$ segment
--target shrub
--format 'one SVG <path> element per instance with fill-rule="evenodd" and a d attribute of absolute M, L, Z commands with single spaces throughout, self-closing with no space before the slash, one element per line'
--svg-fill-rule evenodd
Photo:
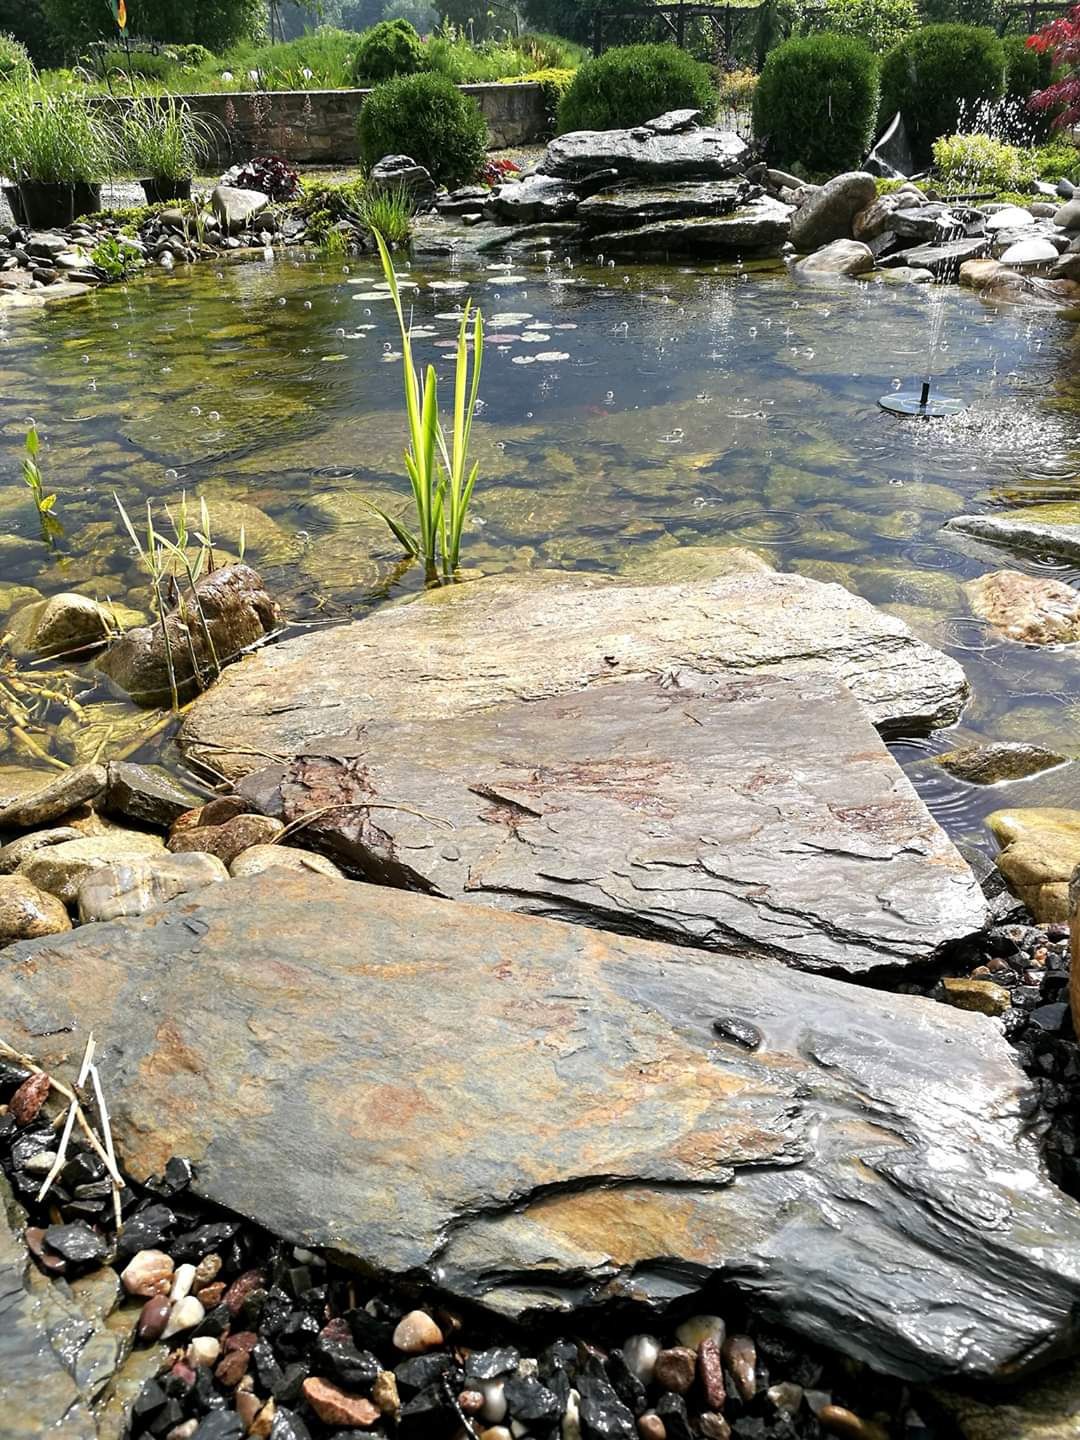
<path fill-rule="evenodd" d="M 444 75 L 422 74 L 395 78 L 375 88 L 362 107 L 358 124 L 361 159 L 368 168 L 388 154 L 405 154 L 428 169 L 437 183 L 453 185 L 471 180 L 483 163 L 487 145 L 487 127 L 478 105 L 470 96 L 463 95 Z"/>
<path fill-rule="evenodd" d="M 354 59 L 354 79 L 361 85 L 374 85 L 397 76 L 416 74 L 425 67 L 424 50 L 417 32 L 407 20 L 399 19 L 379 22 L 361 37 Z"/>
<path fill-rule="evenodd" d="M 799 164 L 812 173 L 844 171 L 858 165 L 870 144 L 878 109 L 878 62 L 865 45 L 849 37 L 824 34 L 785 41 L 769 54 L 754 96 L 754 132 L 767 141 L 770 155 L 780 164 Z"/>
<path fill-rule="evenodd" d="M 915 0 L 824 0 L 824 4 L 803 10 L 802 28 L 809 33 L 826 32 L 838 34 L 861 40 L 876 54 L 885 54 L 919 25 L 919 15 Z"/>
<path fill-rule="evenodd" d="M 933 158 L 935 169 L 946 188 L 953 192 L 998 191 L 1021 192 L 1030 188 L 1039 173 L 1035 151 L 1000 142 L 986 134 L 954 134 L 940 138 L 933 143 Z"/>
<path fill-rule="evenodd" d="M 33 71 L 29 55 L 24 45 L 8 34 L 0 34 L 0 87 L 13 83 L 25 84 L 30 81 Z"/>
<path fill-rule="evenodd" d="M 981 102 L 1001 97 L 1004 86 L 1005 57 L 1001 42 L 990 29 L 957 24 L 929 25 L 907 37 L 886 56 L 882 69 L 882 122 L 887 122 L 898 110 L 902 113 L 917 164 L 925 165 L 931 157 L 933 141 L 957 130 L 963 112 L 973 113 Z"/>
<path fill-rule="evenodd" d="M 718 92 L 719 107 L 723 110 L 742 111 L 751 110 L 758 82 L 758 75 L 754 70 L 747 68 L 739 68 L 723 72 L 720 77 Z"/>
<path fill-rule="evenodd" d="M 919 0 L 920 15 L 924 24 L 958 23 L 996 28 L 1000 25 L 1003 15 L 1004 0 Z"/>
<path fill-rule="evenodd" d="M 1039 178 L 1049 182 L 1055 182 L 1063 177 L 1076 184 L 1080 182 L 1080 149 L 1065 136 L 1056 136 L 1036 150 L 1036 161 Z"/>
<path fill-rule="evenodd" d="M 716 96 L 708 68 L 671 44 L 617 47 L 581 65 L 559 106 L 558 125 L 560 131 L 613 129 L 638 125 L 670 110 L 686 108 L 700 109 L 710 117 L 716 106 Z"/>

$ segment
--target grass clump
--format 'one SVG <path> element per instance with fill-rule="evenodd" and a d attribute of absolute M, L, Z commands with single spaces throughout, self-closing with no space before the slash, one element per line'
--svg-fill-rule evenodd
<path fill-rule="evenodd" d="M 405 185 L 368 187 L 363 191 L 359 205 L 359 218 L 364 227 L 371 235 L 381 237 L 390 249 L 399 248 L 405 245 L 409 240 L 415 207 L 413 197 Z"/>
<path fill-rule="evenodd" d="M 558 131 L 619 129 L 639 125 L 672 109 L 699 109 L 711 119 L 718 101 L 709 68 L 672 44 L 616 47 L 582 64 L 558 106 Z"/>
<path fill-rule="evenodd" d="M 471 180 L 481 168 L 486 154 L 488 131 L 482 114 L 473 97 L 462 94 L 446 76 L 428 73 L 398 77 L 376 87 L 361 108 L 358 125 L 361 161 L 369 168 L 385 155 L 404 153 L 429 170 L 436 183 L 452 186 Z"/>
<path fill-rule="evenodd" d="M 1029 192 L 1038 176 L 1038 163 L 1035 151 L 1001 142 L 985 133 L 948 135 L 935 141 L 932 148 L 934 166 L 943 186 L 953 193 L 991 191 Z"/>
<path fill-rule="evenodd" d="M 172 95 L 158 99 L 145 97 L 133 100 L 123 114 L 120 130 L 120 142 L 125 165 L 136 175 L 174 181 L 190 180 L 206 161 L 213 148 L 213 135 L 209 123 L 193 114 L 187 105 Z"/>
<path fill-rule="evenodd" d="M 754 132 L 765 140 L 773 162 L 788 166 L 799 165 L 811 173 L 834 173 L 856 167 L 871 144 L 879 103 L 879 69 L 877 60 L 864 43 L 847 36 L 823 34 L 786 41 L 769 54 L 754 95 Z"/>
<path fill-rule="evenodd" d="M 1004 90 L 1005 54 L 1000 39 L 988 28 L 958 24 L 927 25 L 908 36 L 886 56 L 882 67 L 881 120 L 886 123 L 898 111 L 902 113 L 918 166 L 930 162 L 934 140 L 957 132 L 962 114 L 973 114 L 981 102 L 1000 98 Z"/>
<path fill-rule="evenodd" d="M 14 180 L 56 184 L 94 183 L 110 172 L 118 158 L 114 135 L 100 107 L 92 105 L 85 94 L 76 91 L 35 95 L 31 90 L 10 88 L 0 94 L 0 171 Z"/>
<path fill-rule="evenodd" d="M 33 77 L 33 67 L 27 48 L 10 34 L 0 33 L 0 86 L 28 84 Z"/>

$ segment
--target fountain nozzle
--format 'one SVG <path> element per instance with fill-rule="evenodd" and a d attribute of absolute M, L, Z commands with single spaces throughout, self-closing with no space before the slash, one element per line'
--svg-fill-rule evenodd
<path fill-rule="evenodd" d="M 932 377 L 928 376 L 922 383 L 919 391 L 893 393 L 880 398 L 879 405 L 888 412 L 899 415 L 939 418 L 959 413 L 966 408 L 963 401 L 932 393 Z"/>

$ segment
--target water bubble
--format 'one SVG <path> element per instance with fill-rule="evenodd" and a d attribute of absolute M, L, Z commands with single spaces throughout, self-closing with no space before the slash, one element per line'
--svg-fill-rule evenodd
<path fill-rule="evenodd" d="M 335 332 L 336 337 L 340 338 L 344 338 L 346 336 L 346 332 L 344 328 L 338 328 Z"/>
<path fill-rule="evenodd" d="M 81 358 L 81 363 L 87 366 L 90 362 L 90 357 L 87 355 L 83 355 Z"/>
<path fill-rule="evenodd" d="M 309 300 L 305 300 L 303 303 L 303 308 L 310 311 L 312 308 L 312 302 Z"/>
<path fill-rule="evenodd" d="M 211 421 L 216 422 L 221 419 L 220 412 L 213 410 L 208 413 L 208 419 Z"/>
<path fill-rule="evenodd" d="M 178 477 L 178 471 L 174 468 L 167 468 L 165 471 L 165 478 L 170 481 L 175 481 Z"/>
<path fill-rule="evenodd" d="M 283 307 L 287 304 L 286 297 L 282 296 L 278 298 L 277 303 L 279 307 Z"/>
<path fill-rule="evenodd" d="M 202 412 L 200 407 L 196 405 L 192 405 L 189 412 L 193 416 L 200 416 Z"/>

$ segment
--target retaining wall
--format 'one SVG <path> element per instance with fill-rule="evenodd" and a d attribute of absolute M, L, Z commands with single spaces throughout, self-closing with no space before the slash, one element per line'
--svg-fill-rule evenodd
<path fill-rule="evenodd" d="M 218 93 L 183 95 L 194 113 L 208 120 L 219 137 L 219 149 L 211 163 L 223 166 L 261 154 L 275 154 L 295 164 L 357 164 L 357 117 L 369 90 L 346 90 Z M 465 85 L 458 88 L 476 98 L 488 124 L 491 150 L 512 147 L 544 139 L 548 124 L 542 87 L 534 83 Z"/>

